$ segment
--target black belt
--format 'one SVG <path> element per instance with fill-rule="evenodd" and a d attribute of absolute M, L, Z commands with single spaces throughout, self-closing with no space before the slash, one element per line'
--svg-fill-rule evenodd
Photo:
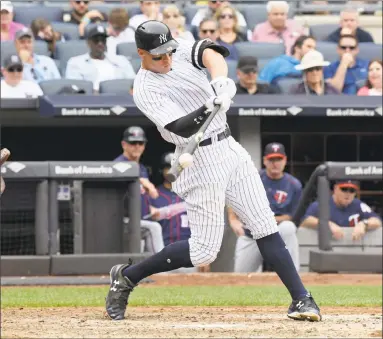
<path fill-rule="evenodd" d="M 231 135 L 231 132 L 229 127 L 228 126 L 225 130 L 217 135 L 217 141 L 220 141 L 225 139 Z M 212 138 L 209 138 L 204 140 L 199 143 L 199 146 L 207 146 L 212 144 Z"/>

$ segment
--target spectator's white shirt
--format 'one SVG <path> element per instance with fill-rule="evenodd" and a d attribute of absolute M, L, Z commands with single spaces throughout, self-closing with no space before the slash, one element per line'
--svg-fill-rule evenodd
<path fill-rule="evenodd" d="M 106 58 L 102 60 L 96 59 L 92 59 L 93 64 L 94 63 L 95 67 L 97 70 L 97 77 L 93 82 L 93 89 L 97 91 L 99 90 L 99 86 L 100 82 L 108 80 L 112 80 L 115 79 L 114 71 L 114 67 Z"/>
<path fill-rule="evenodd" d="M 135 30 L 130 27 L 128 27 L 123 31 L 116 37 L 110 35 L 107 39 L 107 50 L 109 55 L 116 55 L 117 53 L 117 46 L 120 42 L 121 43 L 135 42 Z"/>
<path fill-rule="evenodd" d="M 134 15 L 129 21 L 129 26 L 133 27 L 135 29 L 142 23 L 146 21 L 151 20 L 144 14 L 136 14 L 138 15 Z M 158 18 L 155 20 L 162 21 L 163 19 L 163 17 L 161 13 L 159 13 Z"/>
<path fill-rule="evenodd" d="M 25 80 L 21 80 L 19 84 L 15 86 L 11 86 L 5 82 L 4 78 L 1 82 L 1 98 L 36 98 L 43 95 L 42 91 L 38 84 L 31 81 Z"/>

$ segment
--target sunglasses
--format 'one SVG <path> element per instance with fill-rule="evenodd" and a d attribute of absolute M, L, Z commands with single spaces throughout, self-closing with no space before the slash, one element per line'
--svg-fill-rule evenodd
<path fill-rule="evenodd" d="M 203 29 L 200 31 L 204 34 L 211 33 L 209 34 L 213 34 L 217 31 L 213 29 Z"/>
<path fill-rule="evenodd" d="M 76 4 L 80 5 L 78 4 L 84 3 L 86 5 L 90 2 L 88 1 L 76 1 L 75 0 Z"/>
<path fill-rule="evenodd" d="M 179 15 L 177 14 L 173 14 L 171 15 L 165 15 L 164 17 L 168 19 L 173 17 L 174 18 L 179 18 Z"/>
<path fill-rule="evenodd" d="M 142 146 L 146 143 L 145 142 L 139 141 L 131 141 L 133 142 L 128 142 L 129 145 L 137 146 L 136 145 Z"/>
<path fill-rule="evenodd" d="M 226 19 L 224 18 L 232 19 L 235 17 L 231 14 L 224 14 L 220 16 L 220 19 Z"/>
<path fill-rule="evenodd" d="M 176 52 L 176 49 L 172 50 L 171 52 L 159 55 L 160 56 L 152 57 L 153 62 L 154 61 L 161 61 L 165 55 L 166 55 L 170 57 Z"/>
<path fill-rule="evenodd" d="M 346 49 L 353 50 L 354 50 L 358 47 L 356 46 L 341 46 L 343 45 L 339 46 L 342 50 L 348 50 Z"/>
<path fill-rule="evenodd" d="M 306 72 L 321 71 L 323 68 L 320 66 L 315 66 L 317 67 L 313 67 L 306 69 Z"/>
<path fill-rule="evenodd" d="M 342 187 L 341 190 L 342 192 L 347 193 L 347 192 L 350 193 L 356 193 L 356 190 L 353 188 L 346 187 Z"/>
<path fill-rule="evenodd" d="M 15 67 L 11 67 L 6 70 L 11 73 L 17 72 L 19 73 L 23 71 L 23 67 L 19 66 L 17 68 L 17 66 Z"/>

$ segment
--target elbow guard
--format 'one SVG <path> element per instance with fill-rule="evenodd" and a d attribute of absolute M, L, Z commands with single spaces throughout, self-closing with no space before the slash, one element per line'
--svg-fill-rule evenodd
<path fill-rule="evenodd" d="M 171 132 L 185 138 L 188 138 L 197 132 L 200 127 L 205 121 L 208 117 L 211 112 L 205 105 L 201 107 L 185 116 L 178 119 L 166 125 L 164 128 Z"/>

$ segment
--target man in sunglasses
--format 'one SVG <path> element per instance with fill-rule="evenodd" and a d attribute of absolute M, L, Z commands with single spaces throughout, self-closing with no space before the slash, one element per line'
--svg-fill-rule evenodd
<path fill-rule="evenodd" d="M 43 95 L 42 91 L 38 84 L 34 82 L 26 80 L 22 80 L 23 76 L 23 63 L 18 55 L 14 54 L 7 57 L 4 61 L 4 66 L 2 69 L 2 73 L 4 77 L 1 81 L 1 98 L 36 98 Z"/>
<path fill-rule="evenodd" d="M 203 40 L 208 38 L 214 42 L 216 42 L 218 38 L 219 34 L 218 29 L 218 24 L 216 20 L 209 18 L 207 19 L 203 19 L 200 24 L 199 27 L 199 31 L 198 35 L 199 39 Z"/>
<path fill-rule="evenodd" d="M 337 50 L 340 58 L 338 61 L 332 62 L 329 66 L 324 69 L 324 76 L 336 89 L 344 94 L 352 95 L 356 95 L 359 88 L 358 83 L 364 83 L 368 75 L 368 67 L 369 61 L 357 57 L 359 52 L 358 41 L 354 35 L 344 35 L 339 39 Z"/>
<path fill-rule="evenodd" d="M 352 240 L 356 241 L 362 239 L 365 234 L 378 228 L 382 227 L 382 220 L 367 204 L 355 197 L 359 190 L 359 184 L 357 181 L 347 180 L 340 180 L 335 183 L 333 190 L 333 194 L 329 201 L 330 207 L 329 227 L 334 239 L 339 240 L 345 237 L 344 236 L 343 228 L 348 227 L 353 227 Z M 300 226 L 311 229 L 317 229 L 319 221 L 318 217 L 319 213 L 319 205 L 318 201 L 314 201 L 307 209 Z"/>
<path fill-rule="evenodd" d="M 100 25 L 96 25 L 88 30 L 86 38 L 89 49 L 89 53 L 70 58 L 67 64 L 66 71 L 66 79 L 73 79 L 92 81 L 94 86 L 94 91 L 98 92 L 100 82 L 108 80 L 121 79 L 133 79 L 135 76 L 135 72 L 129 60 L 124 56 L 112 54 L 108 54 L 106 49 L 107 33 L 105 28 Z"/>
<path fill-rule="evenodd" d="M 141 236 L 145 241 L 146 251 L 156 253 L 160 251 L 164 246 L 162 231 L 161 225 L 157 222 L 148 219 L 144 220 L 144 218 L 156 211 L 151 205 L 150 199 L 154 199 L 158 198 L 158 192 L 154 185 L 150 181 L 147 169 L 140 161 L 142 155 L 145 150 L 147 139 L 144 130 L 138 126 L 131 126 L 124 131 L 121 146 L 124 152 L 113 161 L 117 162 L 126 161 L 132 161 L 139 164 L 140 172 L 141 194 L 141 231 L 142 229 Z"/>
<path fill-rule="evenodd" d="M 320 52 L 315 50 L 311 50 L 303 57 L 300 64 L 295 66 L 296 71 L 303 71 L 303 82 L 297 85 L 293 86 L 290 90 L 290 94 L 322 95 L 333 94 L 340 94 L 340 92 L 329 83 L 326 81 L 324 81 L 323 71 L 323 67 L 327 67 L 330 63 L 324 60 L 323 56 Z"/>

